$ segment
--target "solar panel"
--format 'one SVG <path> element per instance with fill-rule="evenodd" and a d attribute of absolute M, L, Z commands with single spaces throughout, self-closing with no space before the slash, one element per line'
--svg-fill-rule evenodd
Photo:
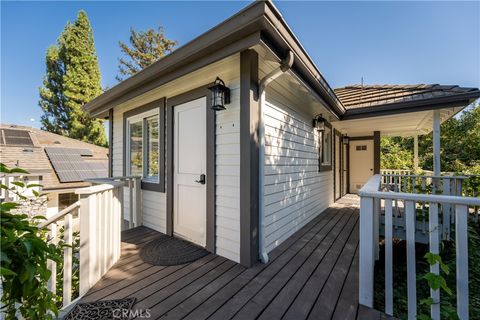
<path fill-rule="evenodd" d="M 33 142 L 28 131 L 23 130 L 7 129 L 1 129 L 2 133 L 1 142 L 7 145 L 32 146 L 30 147 L 34 146 Z"/>
<path fill-rule="evenodd" d="M 78 182 L 90 178 L 105 177 L 107 174 L 106 165 L 99 161 L 95 162 L 91 161 L 87 161 L 82 157 L 81 153 L 88 154 L 88 153 L 82 151 L 89 149 L 60 148 L 52 147 L 46 147 L 45 150 L 60 181 L 61 182 Z"/>

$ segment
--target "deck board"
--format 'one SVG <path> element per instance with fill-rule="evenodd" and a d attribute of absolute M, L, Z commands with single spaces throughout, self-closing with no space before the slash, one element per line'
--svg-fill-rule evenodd
<path fill-rule="evenodd" d="M 281 244 L 269 254 L 270 261 L 266 264 L 259 263 L 249 269 L 225 258 L 210 254 L 194 262 L 177 266 L 153 266 L 143 262 L 139 256 L 139 251 L 143 245 L 155 237 L 158 233 L 145 227 L 140 227 L 122 232 L 122 257 L 106 275 L 82 298 L 82 302 L 135 297 L 136 301 L 133 309 L 139 311 L 148 309 L 151 315 L 150 319 L 217 319 L 221 320 L 230 319 L 367 319 L 377 318 L 379 314 L 358 306 L 358 221 L 359 216 L 358 203 L 350 199 L 333 205 Z"/>

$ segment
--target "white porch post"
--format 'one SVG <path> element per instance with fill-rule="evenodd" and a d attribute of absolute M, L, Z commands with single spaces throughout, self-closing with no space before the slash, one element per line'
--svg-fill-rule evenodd
<path fill-rule="evenodd" d="M 414 137 L 414 169 L 418 169 L 418 134 L 415 134 Z"/>
<path fill-rule="evenodd" d="M 436 176 L 440 176 L 441 169 L 440 162 L 440 111 L 438 110 L 434 110 L 433 113 L 433 154 L 434 152 L 433 163 L 434 175 Z"/>

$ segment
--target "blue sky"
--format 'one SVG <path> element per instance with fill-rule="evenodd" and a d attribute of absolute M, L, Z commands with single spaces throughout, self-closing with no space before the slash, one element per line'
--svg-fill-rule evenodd
<path fill-rule="evenodd" d="M 362 75 L 366 84 L 401 84 L 426 83 L 457 84 L 463 86 L 480 87 L 480 2 L 389 2 L 298 2 L 276 1 L 284 17 L 331 86 L 337 87 L 360 82 Z M 45 71 L 44 54 L 49 45 L 54 44 L 68 20 L 74 20 L 79 9 L 86 10 L 93 27 L 103 86 L 113 86 L 116 82 L 117 60 L 120 55 L 118 40 L 127 41 L 130 27 L 140 30 L 161 25 L 165 28 L 168 37 L 177 40 L 182 45 L 230 16 L 248 4 L 248 2 L 164 2 L 9 2 L 1 1 L 1 122 L 39 126 L 41 111 L 38 105 L 38 91 Z"/>

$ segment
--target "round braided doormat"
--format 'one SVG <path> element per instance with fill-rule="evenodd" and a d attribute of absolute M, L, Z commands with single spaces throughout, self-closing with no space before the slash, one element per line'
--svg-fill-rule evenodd
<path fill-rule="evenodd" d="M 144 245 L 140 251 L 140 256 L 144 261 L 153 265 L 165 266 L 178 265 L 194 261 L 199 259 L 209 254 L 205 249 L 186 241 L 162 234 L 158 237 Z"/>

